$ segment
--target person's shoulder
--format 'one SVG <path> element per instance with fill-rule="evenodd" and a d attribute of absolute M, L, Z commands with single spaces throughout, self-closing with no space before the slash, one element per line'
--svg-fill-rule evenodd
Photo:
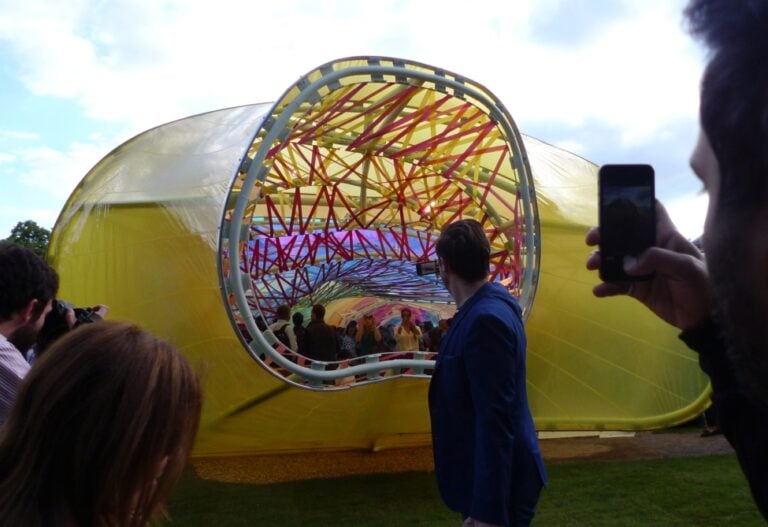
<path fill-rule="evenodd" d="M 520 316 L 521 309 L 515 297 L 502 285 L 495 283 L 491 283 L 482 289 L 482 295 L 477 303 L 477 311 L 483 313 L 487 312 L 496 313 L 505 316 L 510 313 Z"/>
<path fill-rule="evenodd" d="M 504 298 L 503 296 L 493 295 L 484 298 L 475 305 L 470 315 L 473 325 L 483 327 L 498 325 L 508 326 L 514 326 L 518 323 L 522 323 L 521 314 L 519 308 L 512 297 L 507 293 L 508 298 Z"/>
<path fill-rule="evenodd" d="M 512 306 L 501 298 L 496 296 L 484 296 L 472 305 L 467 314 L 473 318 L 484 317 L 488 316 L 502 318 L 508 317 L 513 311 Z"/>
<path fill-rule="evenodd" d="M 7 359 L 11 359 L 17 356 L 21 356 L 20 352 L 11 342 L 6 339 L 2 339 L 4 340 L 0 340 L 0 361 L 3 361 Z"/>
<path fill-rule="evenodd" d="M 29 371 L 30 367 L 29 363 L 24 358 L 22 354 L 9 342 L 5 341 L 5 342 L 0 343 L 0 370 L 13 373 L 18 376 L 23 376 Z"/>

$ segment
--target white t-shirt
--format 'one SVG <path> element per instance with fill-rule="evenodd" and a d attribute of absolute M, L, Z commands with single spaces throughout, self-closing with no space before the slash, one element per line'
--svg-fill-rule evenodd
<path fill-rule="evenodd" d="M 421 334 L 420 326 L 414 325 L 413 328 L 415 332 L 405 330 L 402 325 L 398 325 L 395 330 L 396 348 L 397 351 L 419 351 L 419 341 Z"/>

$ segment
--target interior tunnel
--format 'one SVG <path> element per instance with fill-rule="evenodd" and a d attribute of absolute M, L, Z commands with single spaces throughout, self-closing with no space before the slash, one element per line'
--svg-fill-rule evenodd
<path fill-rule="evenodd" d="M 521 139 L 510 116 L 490 93 L 465 78 L 404 61 L 368 58 L 329 64 L 310 74 L 280 99 L 250 145 L 232 189 L 222 235 L 224 283 L 229 285 L 232 312 L 248 344 L 259 339 L 261 344 L 248 347 L 262 360 L 289 379 L 318 388 L 335 388 L 337 380 L 355 375 L 356 383 L 374 380 L 391 373 L 406 375 L 429 368 L 430 354 L 408 352 L 369 355 L 337 365 L 308 362 L 261 331 L 249 313 L 271 321 L 279 304 L 306 311 L 314 304 L 324 304 L 344 324 L 367 313 L 367 300 L 378 299 L 390 306 L 408 306 L 424 316 L 446 312 L 450 297 L 442 284 L 430 276 L 417 276 L 415 263 L 434 261 L 436 240 L 443 225 L 458 218 L 472 217 L 481 222 L 492 244 L 491 276 L 506 285 L 527 309 L 533 300 L 538 252 L 538 228 L 532 178 L 521 148 Z M 337 302 L 354 296 L 361 302 L 342 311 Z"/>
<path fill-rule="evenodd" d="M 205 407 L 195 455 L 361 448 L 375 449 L 429 443 L 426 391 L 435 354 L 425 350 L 391 351 L 330 362 L 310 360 L 257 326 L 259 317 L 270 322 L 282 303 L 307 316 L 314 303 L 326 306 L 326 321 L 341 327 L 370 313 L 382 327 L 398 322 L 400 308 L 409 307 L 421 321 L 450 318 L 456 309 L 436 275 L 418 276 L 415 264 L 433 261 L 440 228 L 457 219 L 470 217 L 480 221 L 492 245 L 491 279 L 504 284 L 523 306 L 529 338 L 529 395 L 539 429 L 634 429 L 659 427 L 687 420 L 706 406 L 707 382 L 692 354 L 677 341 L 675 332 L 626 299 L 596 301 L 589 292 L 596 279 L 583 269 L 585 227 L 595 223 L 596 166 L 573 154 L 521 135 L 508 111 L 487 89 L 463 76 L 406 60 L 361 56 L 328 63 L 306 74 L 276 102 L 224 109 L 182 119 L 142 133 L 112 151 L 87 174 L 70 197 L 54 228 L 48 256 L 61 277 L 61 297 L 82 305 L 108 303 L 112 318 L 132 320 L 174 342 L 201 372 L 205 382 Z"/>

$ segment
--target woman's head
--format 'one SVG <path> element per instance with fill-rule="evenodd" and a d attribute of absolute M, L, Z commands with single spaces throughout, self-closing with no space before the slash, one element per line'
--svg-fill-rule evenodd
<path fill-rule="evenodd" d="M 3 520 L 15 519 L 24 522 L 35 516 L 45 525 L 44 511 L 52 515 L 70 517 L 74 525 L 143 525 L 157 512 L 181 473 L 197 429 L 201 406 L 201 391 L 198 379 L 188 363 L 173 346 L 128 323 L 100 322 L 80 327 L 58 340 L 34 366 L 23 383 L 0 439 L 0 514 Z"/>

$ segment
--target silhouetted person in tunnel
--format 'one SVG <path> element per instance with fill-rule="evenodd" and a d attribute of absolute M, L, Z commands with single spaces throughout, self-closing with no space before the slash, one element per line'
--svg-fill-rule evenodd
<path fill-rule="evenodd" d="M 282 304 L 276 309 L 277 320 L 270 325 L 269 328 L 282 343 L 289 348 L 294 351 L 298 349 L 297 339 L 291 324 L 291 312 L 290 307 L 286 304 Z"/>
<path fill-rule="evenodd" d="M 375 317 L 371 314 L 364 315 L 362 323 L 358 326 L 356 338 L 358 353 L 361 356 L 379 352 L 379 346 L 382 341 L 382 336 L 376 325 Z"/>
<path fill-rule="evenodd" d="M 311 313 L 311 320 L 306 329 L 302 347 L 299 352 L 306 357 L 315 360 L 330 362 L 338 360 L 337 353 L 338 345 L 335 329 L 324 322 L 325 310 L 323 305 L 317 304 L 313 306 Z"/>
<path fill-rule="evenodd" d="M 300 312 L 295 312 L 292 317 L 293 327 L 293 331 L 296 338 L 297 346 L 296 351 L 302 350 L 303 342 L 306 333 L 306 329 L 303 324 L 304 318 L 303 314 Z"/>

